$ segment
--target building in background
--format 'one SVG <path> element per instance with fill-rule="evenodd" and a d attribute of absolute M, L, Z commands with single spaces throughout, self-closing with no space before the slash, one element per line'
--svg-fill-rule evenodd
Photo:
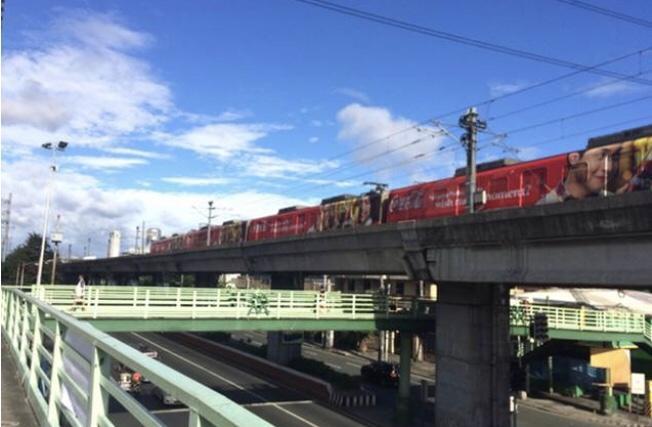
<path fill-rule="evenodd" d="M 111 258 L 120 256 L 121 236 L 120 231 L 115 230 L 110 233 L 108 245 L 107 257 Z"/>
<path fill-rule="evenodd" d="M 161 230 L 158 228 L 149 228 L 146 230 L 145 241 L 145 245 L 143 249 L 143 253 L 150 253 L 151 247 L 152 242 L 159 240 L 161 237 Z"/>

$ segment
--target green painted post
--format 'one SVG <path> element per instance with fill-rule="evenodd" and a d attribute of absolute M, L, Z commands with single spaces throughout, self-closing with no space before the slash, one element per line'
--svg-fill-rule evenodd
<path fill-rule="evenodd" d="M 41 335 L 41 315 L 40 311 L 36 305 L 32 305 L 32 315 L 34 319 L 30 364 L 29 379 L 29 383 L 35 390 L 38 385 L 37 368 L 40 367 L 40 357 L 39 348 L 41 345 L 42 340 Z"/>
<path fill-rule="evenodd" d="M 12 297 L 14 301 L 13 306 L 14 306 L 13 323 L 12 327 L 13 331 L 11 335 L 11 340 L 14 346 L 14 350 L 17 352 L 19 347 L 18 346 L 20 342 L 18 341 L 19 337 L 19 328 L 18 330 L 20 319 L 20 310 L 21 308 L 20 303 L 18 300 L 18 296 L 12 292 Z"/>
<path fill-rule="evenodd" d="M 410 425 L 410 378 L 411 370 L 412 348 L 412 340 L 413 334 L 403 331 L 400 334 L 400 358 L 399 381 L 399 387 L 397 401 L 397 420 L 400 425 Z"/>
<path fill-rule="evenodd" d="M 12 305 L 13 301 L 9 292 L 5 290 L 2 290 L 2 297 L 5 304 L 6 314 L 3 318 L 2 325 L 5 331 L 5 333 L 10 334 L 10 328 L 12 324 Z"/>
<path fill-rule="evenodd" d="M 88 416 L 87 421 L 87 427 L 94 427 L 98 426 L 101 418 L 105 417 L 108 413 L 108 393 L 103 389 L 101 384 L 103 376 L 110 377 L 110 360 L 107 368 L 107 360 L 109 360 L 97 347 L 94 347 L 90 369 L 90 395 L 87 404 L 88 404 L 87 411 Z"/>
<path fill-rule="evenodd" d="M 26 352 L 27 342 L 27 331 L 29 324 L 29 313 L 27 303 L 24 303 L 22 308 L 21 333 L 19 352 L 19 359 L 23 367 L 26 367 L 26 363 L 27 356 Z"/>
<path fill-rule="evenodd" d="M 54 334 L 54 340 L 52 356 L 53 357 L 51 369 L 50 383 L 50 387 L 48 399 L 48 409 L 47 418 L 49 423 L 54 426 L 58 426 L 60 423 L 57 403 L 60 398 L 60 393 L 61 391 L 59 373 L 62 365 L 62 348 L 61 344 L 62 334 L 60 322 L 55 321 Z"/>

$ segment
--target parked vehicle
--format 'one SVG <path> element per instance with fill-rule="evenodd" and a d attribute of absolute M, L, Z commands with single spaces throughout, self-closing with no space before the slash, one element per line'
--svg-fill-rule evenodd
<path fill-rule="evenodd" d="M 154 350 L 151 349 L 147 344 L 141 343 L 139 344 L 138 345 L 138 350 L 146 356 L 151 358 L 154 359 L 158 359 L 158 352 Z M 150 383 L 151 381 L 143 376 L 142 375 L 141 381 L 144 383 Z"/>
<path fill-rule="evenodd" d="M 140 393 L 141 389 L 142 380 L 142 376 L 139 372 L 135 372 L 129 368 L 119 363 L 115 369 L 115 377 L 117 381 L 120 388 L 125 391 L 131 393 Z"/>
<path fill-rule="evenodd" d="M 175 396 L 168 392 L 157 386 L 155 386 L 152 392 L 154 396 L 158 397 L 162 401 L 164 405 L 177 405 L 182 403 Z"/>
<path fill-rule="evenodd" d="M 399 365 L 392 363 L 376 361 L 361 367 L 361 375 L 364 380 L 382 385 L 388 385 L 390 386 L 397 385 L 399 380 Z"/>

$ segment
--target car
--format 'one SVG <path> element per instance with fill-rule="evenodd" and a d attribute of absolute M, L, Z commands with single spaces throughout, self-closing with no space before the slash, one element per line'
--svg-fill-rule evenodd
<path fill-rule="evenodd" d="M 114 376 L 120 388 L 125 391 L 131 393 L 140 393 L 141 389 L 142 376 L 139 372 L 135 372 L 129 368 L 124 365 L 120 363 L 114 367 Z"/>
<path fill-rule="evenodd" d="M 361 375 L 364 380 L 382 385 L 386 385 L 393 386 L 398 384 L 399 378 L 399 365 L 394 363 L 376 361 L 361 367 Z"/>
<path fill-rule="evenodd" d="M 163 403 L 163 404 L 168 406 L 181 404 L 182 402 L 173 395 L 169 393 L 156 385 L 153 389 L 152 394 L 160 399 Z"/>
<path fill-rule="evenodd" d="M 151 349 L 148 345 L 143 343 L 139 343 L 138 346 L 138 350 L 146 356 L 156 360 L 157 358 L 158 360 L 158 352 L 155 350 Z M 142 382 L 145 383 L 149 383 L 151 382 L 148 378 L 142 377 Z"/>

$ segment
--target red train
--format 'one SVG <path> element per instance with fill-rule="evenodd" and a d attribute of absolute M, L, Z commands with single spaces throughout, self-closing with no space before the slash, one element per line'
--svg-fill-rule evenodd
<path fill-rule="evenodd" d="M 477 210 L 491 210 L 560 202 L 572 199 L 611 195 L 634 191 L 652 191 L 652 125 L 589 139 L 586 149 L 525 162 L 502 160 L 478 165 L 477 182 Z M 379 186 L 375 190 L 359 196 L 343 195 L 322 200 L 320 206 L 304 207 L 293 207 L 282 209 L 275 215 L 244 221 L 231 221 L 211 228 L 210 246 L 232 245 L 247 241 L 259 241 L 337 229 L 411 220 L 461 215 L 466 212 L 466 190 L 465 169 L 458 169 L 453 177 L 392 190 Z M 207 227 L 152 242 L 151 254 L 207 248 Z"/>

